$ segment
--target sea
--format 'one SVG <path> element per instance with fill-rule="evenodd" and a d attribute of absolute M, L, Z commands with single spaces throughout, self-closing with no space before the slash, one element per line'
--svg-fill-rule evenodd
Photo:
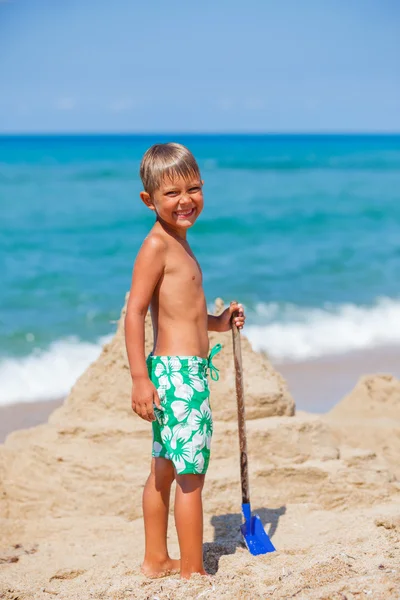
<path fill-rule="evenodd" d="M 400 135 L 158 135 L 0 136 L 0 405 L 63 397 L 86 367 L 99 355 L 103 343 L 112 337 L 130 282 L 134 258 L 155 217 L 140 200 L 139 164 L 144 151 L 155 142 L 176 141 L 185 144 L 196 155 L 204 180 L 205 209 L 189 234 L 189 241 L 203 269 L 205 294 L 211 311 L 216 297 L 243 302 L 247 313 L 246 332 L 254 348 L 266 352 L 277 365 L 400 345 Z"/>

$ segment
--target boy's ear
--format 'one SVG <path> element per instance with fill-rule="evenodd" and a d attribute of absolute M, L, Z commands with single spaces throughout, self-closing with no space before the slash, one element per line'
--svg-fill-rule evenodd
<path fill-rule="evenodd" d="M 147 192 L 143 191 L 141 192 L 140 193 L 140 197 L 144 204 L 150 209 L 154 211 L 155 209 L 153 202 L 150 196 Z"/>

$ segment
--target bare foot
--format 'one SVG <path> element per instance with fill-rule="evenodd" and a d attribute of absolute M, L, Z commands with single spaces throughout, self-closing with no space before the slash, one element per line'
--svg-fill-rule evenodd
<path fill-rule="evenodd" d="M 202 569 L 201 571 L 191 571 L 187 573 L 182 573 L 181 571 L 181 579 L 190 579 L 192 575 L 197 574 L 209 577 L 209 574 L 204 571 L 206 570 Z"/>
<path fill-rule="evenodd" d="M 151 578 L 160 578 L 179 573 L 180 571 L 180 560 L 168 558 L 165 561 L 156 563 L 144 562 L 141 566 L 141 571 L 146 577 Z"/>

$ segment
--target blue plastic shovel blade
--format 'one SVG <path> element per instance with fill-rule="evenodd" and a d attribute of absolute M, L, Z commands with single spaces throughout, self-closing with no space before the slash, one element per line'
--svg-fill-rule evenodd
<path fill-rule="evenodd" d="M 245 520 L 245 523 L 241 525 L 241 531 L 248 549 L 252 555 L 258 555 L 276 551 L 270 539 L 265 531 L 260 518 L 258 515 L 251 516 L 250 504 L 243 504 L 242 509 Z"/>

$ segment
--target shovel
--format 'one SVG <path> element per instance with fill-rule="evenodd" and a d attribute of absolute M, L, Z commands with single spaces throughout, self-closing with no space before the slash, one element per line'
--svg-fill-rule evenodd
<path fill-rule="evenodd" d="M 242 494 L 242 511 L 245 522 L 241 526 L 241 531 L 247 547 L 252 555 L 256 555 L 265 554 L 276 550 L 264 529 L 261 519 L 258 515 L 251 515 L 250 499 L 249 494 L 248 465 L 246 432 L 242 361 L 240 337 L 240 332 L 232 320 L 232 328 L 236 386 L 240 455 L 241 486 Z"/>

